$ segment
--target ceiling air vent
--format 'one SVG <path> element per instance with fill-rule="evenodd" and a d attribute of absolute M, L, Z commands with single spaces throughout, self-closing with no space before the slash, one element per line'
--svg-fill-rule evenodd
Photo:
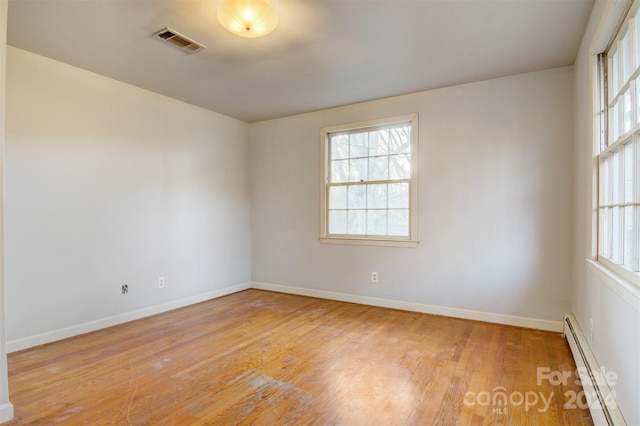
<path fill-rule="evenodd" d="M 189 53 L 193 53 L 201 50 L 205 48 L 205 46 L 175 31 L 169 28 L 165 28 L 153 34 L 158 38 L 172 44 L 185 51 Z"/>

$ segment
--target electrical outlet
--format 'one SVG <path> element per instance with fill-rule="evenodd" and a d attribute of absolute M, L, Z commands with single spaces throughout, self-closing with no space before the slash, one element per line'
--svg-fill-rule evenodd
<path fill-rule="evenodd" d="M 593 341 L 594 339 L 594 323 L 593 319 L 590 319 L 590 325 L 589 332 L 590 340 Z"/>
<path fill-rule="evenodd" d="M 165 277 L 159 277 L 158 280 L 158 288 L 162 289 L 163 288 L 165 287 Z"/>
<path fill-rule="evenodd" d="M 378 283 L 379 281 L 379 279 L 378 272 L 371 272 L 371 282 L 374 283 Z"/>
<path fill-rule="evenodd" d="M 121 288 L 121 294 L 124 295 L 128 293 L 128 286 L 127 284 L 123 284 Z"/>

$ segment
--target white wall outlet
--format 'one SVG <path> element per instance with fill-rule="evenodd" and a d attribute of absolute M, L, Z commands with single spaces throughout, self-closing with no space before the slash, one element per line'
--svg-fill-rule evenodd
<path fill-rule="evenodd" d="M 378 272 L 371 272 L 371 282 L 374 283 L 378 283 L 379 281 L 379 279 Z"/>
<path fill-rule="evenodd" d="M 590 340 L 593 341 L 594 339 L 594 323 L 593 319 L 590 319 L 589 321 L 590 325 L 589 328 L 589 332 Z"/>
<path fill-rule="evenodd" d="M 159 277 L 158 280 L 158 288 L 164 288 L 165 286 L 165 277 Z"/>

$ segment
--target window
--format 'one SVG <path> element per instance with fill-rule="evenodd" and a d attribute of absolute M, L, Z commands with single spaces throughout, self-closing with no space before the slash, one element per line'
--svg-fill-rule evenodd
<path fill-rule="evenodd" d="M 417 247 L 416 219 L 417 167 L 417 114 L 381 120 L 322 128 L 322 177 L 321 200 L 322 207 L 321 242 L 328 243 Z"/>
<path fill-rule="evenodd" d="M 640 28 L 637 24 L 639 17 L 637 3 L 630 11 L 607 52 L 600 56 L 599 73 L 600 91 L 601 136 L 598 155 L 599 170 L 598 207 L 598 261 L 636 284 L 640 284 L 640 69 Z"/>

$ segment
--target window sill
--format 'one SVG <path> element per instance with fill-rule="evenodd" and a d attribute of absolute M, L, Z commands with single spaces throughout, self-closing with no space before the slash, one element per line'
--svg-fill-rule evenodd
<path fill-rule="evenodd" d="M 327 244 L 352 245 L 372 246 L 395 247 L 416 248 L 419 242 L 415 240 L 399 240 L 354 238 L 345 238 L 324 237 L 320 238 L 320 243 Z"/>
<path fill-rule="evenodd" d="M 623 277 L 617 273 L 596 260 L 586 259 L 590 272 L 592 273 L 615 292 L 622 297 L 637 310 L 640 310 L 640 287 L 636 284 Z"/>

